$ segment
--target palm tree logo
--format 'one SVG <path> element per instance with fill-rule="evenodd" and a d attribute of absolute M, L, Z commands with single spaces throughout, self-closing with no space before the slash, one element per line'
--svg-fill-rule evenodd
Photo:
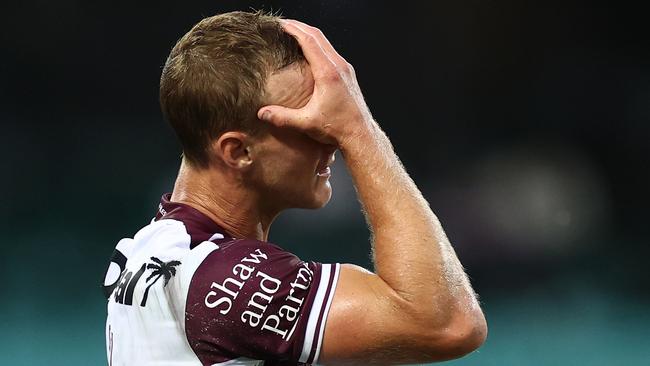
<path fill-rule="evenodd" d="M 156 263 L 148 263 L 146 267 L 148 269 L 152 269 L 153 271 L 150 275 L 145 282 L 147 282 L 155 276 L 157 277 L 149 284 L 145 290 L 144 295 L 142 301 L 140 305 L 145 307 L 148 296 L 149 291 L 152 285 L 156 283 L 161 277 L 164 277 L 164 287 L 168 284 L 169 280 L 176 274 L 176 268 L 174 268 L 182 263 L 177 260 L 173 260 L 168 262 L 164 262 L 157 258 L 153 256 L 149 258 Z"/>

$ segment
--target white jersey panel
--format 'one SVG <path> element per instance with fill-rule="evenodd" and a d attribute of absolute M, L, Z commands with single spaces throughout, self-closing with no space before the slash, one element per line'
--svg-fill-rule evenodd
<path fill-rule="evenodd" d="M 174 220 L 161 220 L 152 223 L 138 232 L 132 240 L 121 240 L 117 248 L 128 258 L 118 283 L 108 300 L 107 335 L 107 349 L 109 365 L 114 366 L 145 365 L 168 365 L 189 366 L 202 365 L 189 345 L 185 333 L 185 303 L 190 282 L 194 272 L 208 254 L 218 248 L 216 244 L 206 241 L 190 251 L 190 238 L 182 222 Z"/>

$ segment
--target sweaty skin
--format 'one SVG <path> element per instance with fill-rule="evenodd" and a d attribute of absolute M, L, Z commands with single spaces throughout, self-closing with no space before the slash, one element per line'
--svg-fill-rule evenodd
<path fill-rule="evenodd" d="M 296 96 L 306 103 L 300 107 L 269 105 L 259 109 L 258 117 L 276 127 L 302 132 L 320 143 L 335 146 L 340 150 L 354 181 L 373 236 L 372 245 L 376 275 L 354 265 L 343 265 L 326 326 L 323 346 L 318 363 L 360 365 L 429 362 L 459 357 L 479 347 L 486 338 L 487 328 L 484 316 L 466 275 L 436 216 L 398 159 L 389 140 L 372 116 L 363 98 L 353 68 L 335 50 L 318 29 L 294 20 L 283 20 L 282 24 L 286 32 L 294 36 L 300 44 L 313 76 L 313 92 L 310 97 Z"/>

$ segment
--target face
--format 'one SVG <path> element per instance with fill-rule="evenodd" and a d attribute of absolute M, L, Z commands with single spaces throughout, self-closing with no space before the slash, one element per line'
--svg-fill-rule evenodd
<path fill-rule="evenodd" d="M 250 153 L 254 163 L 251 173 L 257 189 L 265 194 L 264 201 L 276 209 L 293 208 L 319 208 L 325 205 L 331 197 L 330 167 L 334 160 L 335 147 L 322 144 L 295 130 L 268 125 L 269 131 L 256 139 L 252 145 Z M 313 91 L 314 80 L 308 66 L 296 63 L 272 74 L 268 77 L 264 101 L 264 105 L 273 104 L 293 108 L 301 108 L 308 102 Z"/>

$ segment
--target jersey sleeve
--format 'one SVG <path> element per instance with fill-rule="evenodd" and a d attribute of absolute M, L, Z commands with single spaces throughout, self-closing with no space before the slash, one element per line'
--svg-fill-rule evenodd
<path fill-rule="evenodd" d="M 195 272 L 189 286 L 186 307 L 185 331 L 190 345 L 203 364 L 212 365 L 242 357 L 260 360 L 274 360 L 296 364 L 311 364 L 317 361 L 321 346 L 327 316 L 334 293 L 340 268 L 340 264 L 323 264 L 315 262 L 304 262 L 294 255 L 272 244 L 248 240 L 238 240 L 209 254 Z"/>

